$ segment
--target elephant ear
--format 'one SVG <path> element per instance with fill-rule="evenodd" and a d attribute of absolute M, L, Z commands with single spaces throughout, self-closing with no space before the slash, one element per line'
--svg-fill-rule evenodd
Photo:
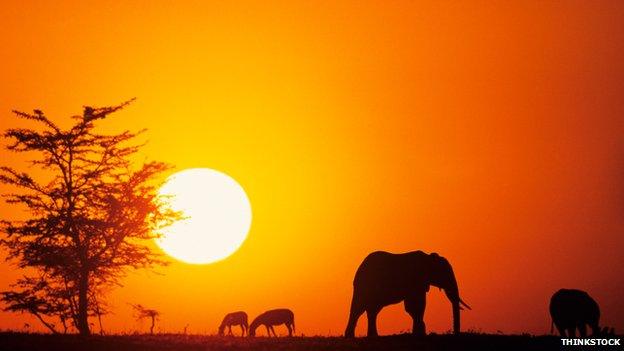
<path fill-rule="evenodd" d="M 425 275 L 426 287 L 426 291 L 428 292 L 431 284 L 433 271 L 436 269 L 436 264 L 440 258 L 439 254 L 435 252 L 433 252 L 428 255 L 429 260 L 428 258 L 426 261 L 426 268 L 423 270 Z"/>

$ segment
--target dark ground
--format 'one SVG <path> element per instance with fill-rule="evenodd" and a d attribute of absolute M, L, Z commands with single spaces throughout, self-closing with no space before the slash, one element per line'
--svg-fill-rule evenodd
<path fill-rule="evenodd" d="M 203 350 L 209 351 L 216 350 L 291 350 L 295 351 L 314 350 L 342 351 L 353 350 L 518 350 L 562 350 L 560 338 L 552 336 L 506 335 L 472 334 L 452 335 L 432 335 L 418 338 L 407 334 L 369 338 L 345 339 L 341 337 L 311 337 L 273 338 L 260 337 L 256 338 L 224 337 L 193 335 L 165 334 L 155 335 L 119 335 L 82 337 L 75 335 L 57 335 L 2 332 L 0 336 L 0 350 L 22 351 L 55 350 L 69 351 L 74 350 L 110 350 L 115 351 L 138 350 L 160 350 L 164 351 Z M 580 348 L 567 346 L 567 350 Z"/>

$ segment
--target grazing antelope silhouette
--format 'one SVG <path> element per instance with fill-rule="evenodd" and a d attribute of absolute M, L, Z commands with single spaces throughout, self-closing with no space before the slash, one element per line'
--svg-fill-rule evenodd
<path fill-rule="evenodd" d="M 277 336 L 273 328 L 273 326 L 284 324 L 287 327 L 289 336 L 291 336 L 295 330 L 294 314 L 291 310 L 287 309 L 273 309 L 265 312 L 256 317 L 252 322 L 249 328 L 248 336 L 255 336 L 256 329 L 261 325 L 264 325 L 266 328 L 268 336 L 270 337 L 272 332 L 274 336 L 278 337 Z"/>
<path fill-rule="evenodd" d="M 248 329 L 248 316 L 246 312 L 242 311 L 238 311 L 236 312 L 228 313 L 224 318 L 219 327 L 218 334 L 223 335 L 225 327 L 228 327 L 228 335 L 233 335 L 231 327 L 233 326 L 240 325 L 242 334 L 240 336 L 244 336 Z"/>

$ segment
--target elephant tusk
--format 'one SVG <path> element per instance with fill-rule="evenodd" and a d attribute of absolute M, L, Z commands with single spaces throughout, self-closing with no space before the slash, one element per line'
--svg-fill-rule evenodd
<path fill-rule="evenodd" d="M 469 310 L 471 310 L 471 307 L 460 298 L 459 300 L 460 304 L 464 306 Z"/>

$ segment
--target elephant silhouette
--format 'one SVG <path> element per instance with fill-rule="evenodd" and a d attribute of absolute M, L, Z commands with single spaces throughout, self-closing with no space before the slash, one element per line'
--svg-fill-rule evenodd
<path fill-rule="evenodd" d="M 589 294 L 584 291 L 575 289 L 559 289 L 551 298 L 549 308 L 552 320 L 551 329 L 551 333 L 553 332 L 552 323 L 556 327 L 562 337 L 575 337 L 576 328 L 578 329 L 581 337 L 587 337 L 586 325 L 589 325 L 592 330 L 592 334 L 597 336 L 601 334 L 601 330 L 599 326 L 600 312 L 599 306 L 596 302 Z"/>
<path fill-rule="evenodd" d="M 223 335 L 225 327 L 229 328 L 228 329 L 228 335 L 232 335 L 232 326 L 240 325 L 242 334 L 243 337 L 248 329 L 248 314 L 242 311 L 238 311 L 236 312 L 228 313 L 224 318 L 221 323 L 218 330 L 218 335 Z"/>
<path fill-rule="evenodd" d="M 378 251 L 370 254 L 366 257 L 357 270 L 353 283 L 353 294 L 348 322 L 345 333 L 345 337 L 354 337 L 354 333 L 357 322 L 362 313 L 366 312 L 368 320 L 367 336 L 377 336 L 376 318 L 381 309 L 386 306 L 404 301 L 405 310 L 413 318 L 413 335 L 426 335 L 425 324 L 423 319 L 426 303 L 426 295 L 431 285 L 443 289 L 452 305 L 454 333 L 458 334 L 460 330 L 460 311 L 462 305 L 469 309 L 471 308 L 460 298 L 457 282 L 452 268 L 448 260 L 435 253 L 427 254 L 421 251 L 416 251 L 399 254 Z"/>
<path fill-rule="evenodd" d="M 284 324 L 287 327 L 289 336 L 291 336 L 295 330 L 294 314 L 291 310 L 287 309 L 273 309 L 265 312 L 256 317 L 252 322 L 249 328 L 249 336 L 253 337 L 256 333 L 256 329 L 261 325 L 264 325 L 266 328 L 268 336 L 270 337 L 272 332 L 274 336 L 278 337 L 277 336 L 273 328 L 273 326 Z"/>

